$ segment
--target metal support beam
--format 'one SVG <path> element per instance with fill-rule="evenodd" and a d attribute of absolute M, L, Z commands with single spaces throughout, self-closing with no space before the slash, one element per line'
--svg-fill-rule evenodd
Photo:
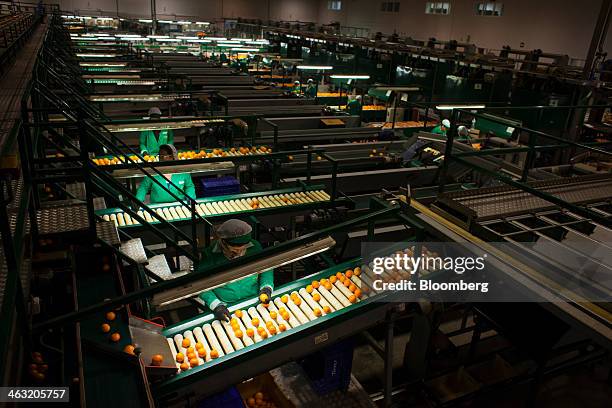
<path fill-rule="evenodd" d="M 595 61 L 598 53 L 602 52 L 606 37 L 610 21 L 610 17 L 612 12 L 612 0 L 603 0 L 596 25 L 593 34 L 584 67 L 583 73 L 584 79 L 590 79 L 595 68 Z"/>

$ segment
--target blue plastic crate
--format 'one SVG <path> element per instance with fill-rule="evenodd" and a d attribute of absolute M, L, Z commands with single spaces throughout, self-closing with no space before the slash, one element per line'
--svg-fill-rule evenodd
<path fill-rule="evenodd" d="M 208 197 L 212 197 L 221 195 L 240 194 L 240 184 L 236 178 L 229 176 L 224 177 L 212 178 L 205 178 L 201 179 L 201 184 L 203 192 L 203 196 Z"/>
<path fill-rule="evenodd" d="M 245 408 L 241 395 L 235 387 L 231 387 L 225 391 L 213 395 L 208 397 L 201 401 L 196 404 L 196 408 Z"/>
<path fill-rule="evenodd" d="M 310 381 L 312 387 L 319 395 L 323 395 L 333 391 L 341 389 L 346 390 L 350 382 L 351 375 L 354 345 L 352 339 L 348 339 L 337 343 L 325 349 L 310 355 L 299 362 Z"/>

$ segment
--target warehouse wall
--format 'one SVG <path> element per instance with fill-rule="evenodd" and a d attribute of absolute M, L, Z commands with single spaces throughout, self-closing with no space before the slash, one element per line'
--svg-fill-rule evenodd
<path fill-rule="evenodd" d="M 563 53 L 575 58 L 585 58 L 602 0 L 497 0 L 504 4 L 504 12 L 502 17 L 477 16 L 475 12 L 476 0 L 451 0 L 451 15 L 425 15 L 425 0 L 393 0 L 401 2 L 399 13 L 380 11 L 382 0 L 342 0 L 342 10 L 336 11 L 328 10 L 328 0 L 320 0 L 318 20 L 322 24 L 337 21 L 346 26 L 367 27 L 373 32 L 380 31 L 391 34 L 395 29 L 399 34 L 421 39 L 432 37 L 442 40 L 454 39 L 464 41 L 468 40 L 481 47 L 498 49 L 505 45 L 518 48 L 523 41 L 526 49 L 539 48 L 548 52 Z"/>
<path fill-rule="evenodd" d="M 234 18 L 238 17 L 268 19 L 268 11 L 272 20 L 287 20 L 316 21 L 318 14 L 318 0 L 156 0 L 158 16 L 167 17 L 196 17 L 207 20 L 224 17 Z M 93 12 L 98 15 L 102 14 L 115 17 L 117 8 L 117 0 L 58 0 L 63 11 L 77 11 L 81 14 Z M 150 0 L 118 0 L 120 16 L 135 17 L 150 17 Z"/>

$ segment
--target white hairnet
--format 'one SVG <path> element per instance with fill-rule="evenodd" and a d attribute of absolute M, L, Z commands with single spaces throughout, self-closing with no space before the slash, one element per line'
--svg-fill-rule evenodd
<path fill-rule="evenodd" d="M 171 152 L 174 160 L 178 160 L 178 154 L 177 150 L 175 146 L 171 144 L 163 144 L 159 146 L 160 151 L 163 149 L 169 149 Z"/>
<path fill-rule="evenodd" d="M 223 223 L 217 228 L 216 232 L 219 238 L 226 239 L 231 239 L 243 236 L 252 232 L 252 227 L 247 223 L 241 220 L 235 219 L 229 219 Z"/>
<path fill-rule="evenodd" d="M 468 136 L 469 132 L 468 128 L 465 126 L 459 126 L 457 130 L 458 134 L 461 136 Z"/>
<path fill-rule="evenodd" d="M 152 107 L 148 110 L 148 114 L 149 116 L 156 115 L 161 116 L 161 112 L 160 108 L 156 107 Z"/>
<path fill-rule="evenodd" d="M 451 125 L 449 120 L 448 119 L 444 119 L 442 122 L 442 126 L 447 127 L 445 128 L 450 128 Z"/>

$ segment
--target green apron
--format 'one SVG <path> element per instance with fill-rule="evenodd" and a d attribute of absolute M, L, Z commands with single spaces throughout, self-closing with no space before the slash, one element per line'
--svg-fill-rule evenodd
<path fill-rule="evenodd" d="M 137 191 L 136 196 L 140 202 L 144 202 L 146 196 L 150 191 L 150 200 L 152 204 L 161 203 L 176 202 L 175 198 L 156 183 L 152 181 L 150 177 L 145 177 L 142 181 Z M 153 176 L 164 186 L 181 199 L 185 199 L 185 195 L 195 199 L 195 187 L 191 178 L 190 174 L 184 173 L 178 173 L 171 176 L 171 181 L 181 189 L 179 190 L 169 184 L 165 177 L 158 175 Z"/>
<path fill-rule="evenodd" d="M 292 93 L 296 95 L 301 95 L 302 92 L 301 85 L 294 85 L 292 89 Z"/>
<path fill-rule="evenodd" d="M 159 151 L 159 146 L 166 144 L 174 144 L 174 139 L 173 130 L 163 130 L 159 131 L 159 136 L 157 139 L 154 131 L 150 130 L 145 131 L 141 131 L 140 136 L 140 146 L 141 154 L 147 153 L 150 155 L 158 155 Z"/>
<path fill-rule="evenodd" d="M 212 311 L 221 303 L 232 305 L 251 298 L 257 298 L 261 289 L 267 287 L 273 290 L 273 270 L 269 270 L 259 274 L 251 275 L 240 280 L 202 293 L 199 296 Z M 203 260 L 198 264 L 197 271 L 205 271 L 210 268 L 230 262 L 223 253 L 217 242 L 203 251 Z M 250 255 L 258 252 L 262 250 L 261 244 L 252 238 L 249 243 L 251 245 L 247 250 L 245 255 Z"/>
<path fill-rule="evenodd" d="M 346 111 L 351 115 L 360 115 L 361 109 L 361 104 L 356 98 L 348 103 L 346 107 Z"/>

